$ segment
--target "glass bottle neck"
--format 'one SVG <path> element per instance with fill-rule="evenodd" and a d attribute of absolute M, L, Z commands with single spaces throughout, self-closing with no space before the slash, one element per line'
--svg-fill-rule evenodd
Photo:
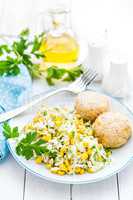
<path fill-rule="evenodd" d="M 50 31 L 52 35 L 56 35 L 54 36 L 58 35 L 57 36 L 63 33 L 64 32 L 66 32 L 69 28 L 70 30 L 71 25 L 70 27 L 70 12 L 69 10 L 61 9 L 51 9 L 53 10 L 49 10 L 49 14 L 51 18 L 51 23 L 52 21 L 51 27 L 52 27 Z"/>

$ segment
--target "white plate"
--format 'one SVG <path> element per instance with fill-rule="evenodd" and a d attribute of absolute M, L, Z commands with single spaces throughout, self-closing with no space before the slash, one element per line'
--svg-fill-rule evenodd
<path fill-rule="evenodd" d="M 121 170 L 132 160 L 133 154 L 133 137 L 131 137 L 127 144 L 120 148 L 115 150 L 113 150 L 112 156 L 112 160 L 111 164 L 107 165 L 105 168 L 98 172 L 93 174 L 88 174 L 88 173 L 81 175 L 68 175 L 62 176 L 50 173 L 44 166 L 42 163 L 42 165 L 38 165 L 32 160 L 27 161 L 22 157 L 20 157 L 16 154 L 15 149 L 15 143 L 11 140 L 8 141 L 9 147 L 11 152 L 13 156 L 19 164 L 25 168 L 30 172 L 34 174 L 50 181 L 69 184 L 79 184 L 90 183 L 100 181 L 111 176 L 115 174 Z M 46 101 L 44 102 L 51 106 L 60 105 L 64 105 L 73 106 L 75 97 L 76 96 L 69 93 L 63 93 L 56 96 L 50 98 Z M 30 111 L 20 116 L 15 118 L 10 121 L 11 126 L 18 126 L 20 127 L 24 125 L 31 120 L 35 113 L 36 112 L 34 111 L 40 107 L 36 106 L 36 109 Z M 129 111 L 121 104 L 117 101 L 109 97 L 113 107 L 113 109 L 121 112 L 127 115 L 127 116 L 132 123 L 133 123 L 133 117 Z"/>

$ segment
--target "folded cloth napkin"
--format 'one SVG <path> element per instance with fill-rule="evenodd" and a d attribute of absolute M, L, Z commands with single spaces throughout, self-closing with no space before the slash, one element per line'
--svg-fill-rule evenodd
<path fill-rule="evenodd" d="M 8 149 L 6 140 L 2 133 L 2 122 L 0 125 L 0 160 L 2 160 L 8 155 L 9 151 Z M 1 105 L 0 107 L 0 114 L 4 112 L 5 111 L 3 107 Z"/>
<path fill-rule="evenodd" d="M 27 69 L 25 66 L 21 65 L 20 68 L 20 74 L 16 76 L 6 76 L 0 77 L 0 113 L 5 112 L 3 111 L 8 111 L 19 106 L 23 103 L 26 98 L 28 98 L 31 88 L 32 83 L 31 78 Z M 9 151 L 7 145 L 6 140 L 2 133 L 2 122 L 0 125 L 0 160 L 1 160 L 7 156 Z"/>
<path fill-rule="evenodd" d="M 32 81 L 31 83 L 31 78 L 27 69 L 24 65 L 20 65 L 20 74 L 19 74 L 16 76 L 4 76 L 0 77 L 0 105 L 7 111 L 17 107 L 21 105 L 29 95 L 31 88 Z"/>

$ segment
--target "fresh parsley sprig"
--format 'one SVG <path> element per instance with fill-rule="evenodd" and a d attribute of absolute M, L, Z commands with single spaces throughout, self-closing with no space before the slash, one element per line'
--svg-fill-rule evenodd
<path fill-rule="evenodd" d="M 31 41 L 29 38 L 30 33 L 29 29 L 26 29 L 21 32 L 16 40 L 10 45 L 4 44 L 0 45 L 0 56 L 3 56 L 4 54 L 4 59 L 1 59 L 0 62 L 0 75 L 13 75 L 15 76 L 20 73 L 20 64 L 24 64 L 28 69 L 30 72 L 32 76 L 37 76 L 37 68 L 36 64 L 32 62 L 33 57 L 38 58 L 36 59 L 41 58 L 45 56 L 39 51 L 40 47 L 44 34 L 44 33 L 34 36 L 34 37 Z"/>
<path fill-rule="evenodd" d="M 54 85 L 54 81 L 57 80 L 67 81 L 68 82 L 73 81 L 83 73 L 82 66 L 80 65 L 78 66 L 77 66 L 71 69 L 60 68 L 56 66 L 52 66 L 48 68 L 47 67 L 46 74 L 46 79 L 49 85 Z"/>
<path fill-rule="evenodd" d="M 33 57 L 38 58 L 36 59 L 43 58 L 44 56 L 44 54 L 43 54 L 39 51 L 41 43 L 45 33 L 41 33 L 40 35 L 35 35 L 32 41 L 31 39 L 30 41 L 29 37 L 29 33 L 31 32 L 27 29 L 21 32 L 19 36 L 19 40 L 14 42 L 12 46 L 13 48 L 13 50 L 18 58 L 21 59 L 21 63 L 25 65 L 28 69 L 32 77 L 38 77 L 39 75 L 38 69 L 38 65 L 36 64 L 32 61 Z"/>
<path fill-rule="evenodd" d="M 37 133 L 35 132 L 31 132 L 27 133 L 26 137 L 21 140 L 16 147 L 16 152 L 20 157 L 20 155 L 24 157 L 28 160 L 32 158 L 32 156 L 33 158 L 35 154 L 37 156 L 41 155 L 50 156 L 48 157 L 55 158 L 56 156 L 56 152 L 48 149 L 48 148 L 44 140 L 40 139 L 37 138 Z"/>
<path fill-rule="evenodd" d="M 19 74 L 20 72 L 20 65 L 22 64 L 26 66 L 30 73 L 32 77 L 42 78 L 46 80 L 49 85 L 54 85 L 56 80 L 68 81 L 67 82 L 73 81 L 83 73 L 81 65 L 78 66 L 71 69 L 61 68 L 60 68 L 56 66 L 52 66 L 41 70 L 40 64 L 35 64 L 34 60 L 42 58 L 45 58 L 45 52 L 41 52 L 40 49 L 43 40 L 45 36 L 45 33 L 41 33 L 40 35 L 36 35 L 31 39 L 30 35 L 30 31 L 29 29 L 25 29 L 19 34 L 18 38 L 14 41 L 13 41 L 11 45 L 4 44 L 0 45 L 0 56 L 1 57 L 0 61 L 0 76 L 11 76 L 9 75 L 15 76 Z M 4 58 L 2 56 L 3 56 L 4 54 Z"/>
<path fill-rule="evenodd" d="M 8 139 L 11 138 L 15 138 L 19 136 L 19 134 L 18 127 L 11 128 L 9 124 L 7 123 L 9 122 L 5 122 L 3 125 L 3 132 L 4 136 Z"/>
<path fill-rule="evenodd" d="M 10 53 L 11 51 L 11 50 L 7 44 L 2 44 L 4 45 L 0 45 L 0 56 L 1 56 L 5 53 L 3 52 Z"/>
<path fill-rule="evenodd" d="M 28 160 L 35 156 L 43 155 L 48 156 L 51 158 L 55 159 L 57 155 L 57 153 L 53 150 L 48 149 L 46 142 L 44 140 L 40 139 L 37 137 L 37 133 L 33 131 L 34 132 L 31 132 L 27 133 L 25 137 L 20 140 L 16 147 L 16 152 L 19 156 L 23 156 L 24 157 Z M 18 128 L 18 127 L 11 128 L 11 127 L 8 122 L 5 122 L 3 125 L 3 132 L 4 136 L 8 139 L 15 138 L 19 137 L 20 135 Z"/>

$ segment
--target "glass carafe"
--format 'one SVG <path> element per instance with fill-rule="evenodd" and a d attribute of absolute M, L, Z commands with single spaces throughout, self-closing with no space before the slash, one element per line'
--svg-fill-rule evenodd
<path fill-rule="evenodd" d="M 46 33 L 46 35 L 43 41 L 40 49 L 45 55 L 45 62 L 56 63 L 72 63 L 76 61 L 77 61 L 79 54 L 79 45 L 76 37 L 71 27 L 70 22 L 70 12 L 68 9 L 60 8 L 56 8 L 54 9 L 49 9 L 46 14 L 46 12 L 45 11 L 44 20 L 44 30 Z"/>

